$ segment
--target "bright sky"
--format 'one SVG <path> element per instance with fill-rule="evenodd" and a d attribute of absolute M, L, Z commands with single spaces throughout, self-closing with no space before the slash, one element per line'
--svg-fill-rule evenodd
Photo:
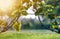
<path fill-rule="evenodd" d="M 12 0 L 0 0 L 0 8 L 2 11 L 6 11 L 8 9 L 13 5 L 14 1 Z"/>
<path fill-rule="evenodd" d="M 15 3 L 12 0 L 0 0 L 0 8 L 1 10 L 6 11 L 11 6 L 11 4 Z M 21 16 L 26 18 L 33 18 L 34 19 L 36 16 L 33 14 L 36 13 L 33 11 L 34 10 L 32 5 L 27 11 L 29 15 L 26 16 Z M 7 18 L 7 16 L 6 17 L 4 16 L 3 19 Z M 5 17 L 5 18 L 4 17 Z"/>
<path fill-rule="evenodd" d="M 36 13 L 33 11 L 33 6 L 32 6 L 27 10 L 28 14 L 28 15 L 24 17 L 29 18 L 33 18 L 33 19 L 37 16 L 33 15 Z"/>

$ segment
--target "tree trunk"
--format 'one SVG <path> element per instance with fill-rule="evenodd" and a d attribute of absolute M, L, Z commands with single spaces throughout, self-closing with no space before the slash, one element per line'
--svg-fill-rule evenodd
<path fill-rule="evenodd" d="M 38 15 L 39 22 L 42 24 L 41 19 L 40 21 L 40 16 Z"/>
<path fill-rule="evenodd" d="M 20 14 L 19 14 L 10 22 L 11 23 L 6 26 L 8 27 L 4 27 L 3 30 L 2 29 L 0 33 L 4 32 L 11 28 L 15 22 L 17 22 L 20 16 Z"/>

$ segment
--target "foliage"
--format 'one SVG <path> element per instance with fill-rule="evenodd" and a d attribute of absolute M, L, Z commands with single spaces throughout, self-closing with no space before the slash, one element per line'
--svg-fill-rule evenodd
<path fill-rule="evenodd" d="M 11 12 L 10 11 L 8 16 L 12 19 L 12 20 L 10 24 L 7 23 L 5 26 L 7 26 L 7 30 L 12 27 L 14 24 L 14 28 L 18 31 L 20 30 L 21 22 L 17 22 L 20 16 L 22 15 L 26 16 L 28 13 L 26 12 L 32 5 L 35 10 L 36 10 L 35 15 L 39 16 L 40 14 L 44 14 L 43 15 L 47 17 L 45 18 L 51 19 L 51 20 L 56 18 L 57 14 L 59 15 L 60 13 L 60 1 L 58 0 L 43 0 L 45 1 L 41 0 L 31 0 L 33 1 L 29 0 L 16 0 L 16 3 L 13 5 L 15 8 L 12 7 Z M 2 25 L 4 24 L 0 22 L 0 25 Z M 26 4 L 24 7 L 25 2 Z M 38 16 L 39 20 L 41 19 L 39 18 Z M 1 30 L 4 31 L 4 30 L 5 29 Z M 41 22 L 41 21 L 40 20 L 40 22 Z M 8 27 L 9 25 L 9 28 Z"/>
<path fill-rule="evenodd" d="M 13 25 L 16 30 L 19 31 L 20 31 L 21 27 L 21 21 L 19 22 L 17 22 Z"/>
<path fill-rule="evenodd" d="M 8 29 L 5 30 L 4 26 L 2 31 L 5 32 L 6 31 L 14 25 L 14 28 L 18 31 L 19 31 L 21 26 L 21 22 L 17 22 L 20 16 L 22 15 L 26 16 L 27 14 L 26 10 L 27 10 L 30 6 L 29 5 L 28 3 L 31 1 L 29 0 L 24 1 L 26 0 L 19 0 L 21 1 L 16 1 L 18 2 L 14 4 L 15 9 L 12 8 L 12 10 L 9 14 L 8 16 L 12 19 L 10 24 L 4 25 L 8 27 L 5 27 Z M 27 7 L 26 7 L 22 5 L 26 2 L 28 5 Z M 1 24 L 3 25 L 2 22 Z M 9 24 L 9 21 L 8 22 Z M 27 9 L 26 9 L 26 8 L 27 8 Z"/>

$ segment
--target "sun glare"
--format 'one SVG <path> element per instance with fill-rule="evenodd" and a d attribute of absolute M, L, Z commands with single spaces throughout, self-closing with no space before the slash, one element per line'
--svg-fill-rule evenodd
<path fill-rule="evenodd" d="M 5 11 L 9 9 L 14 3 L 14 0 L 0 0 L 0 10 Z"/>

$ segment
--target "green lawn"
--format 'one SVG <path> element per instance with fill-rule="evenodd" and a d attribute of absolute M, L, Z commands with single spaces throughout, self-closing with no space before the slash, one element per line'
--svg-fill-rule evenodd
<path fill-rule="evenodd" d="M 40 33 L 42 34 L 38 33 L 23 33 L 11 32 L 4 32 L 6 33 L 1 33 L 0 35 L 0 39 L 60 39 L 60 34 L 55 33 L 57 34 L 54 33 L 53 35 L 52 33 L 50 34 L 45 33 L 45 34 Z"/>

